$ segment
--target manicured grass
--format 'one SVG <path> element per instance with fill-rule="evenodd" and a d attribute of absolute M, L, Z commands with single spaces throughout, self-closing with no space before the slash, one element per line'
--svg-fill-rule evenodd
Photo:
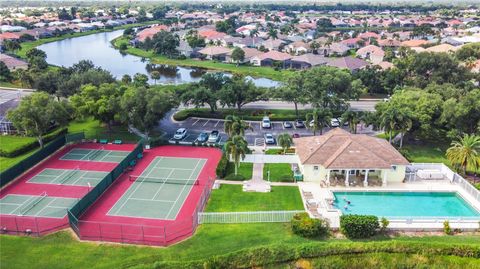
<path fill-rule="evenodd" d="M 238 168 L 238 172 L 236 176 L 235 173 L 235 167 L 233 162 L 229 162 L 227 165 L 227 170 L 225 178 L 225 180 L 238 180 L 242 181 L 244 180 L 248 180 L 252 178 L 253 170 L 253 163 L 240 163 L 240 165 Z"/>
<path fill-rule="evenodd" d="M 135 246 L 101 244 L 77 241 L 71 237 L 70 233 L 64 231 L 54 234 L 39 238 L 0 235 L 2 268 L 20 269 L 27 268 L 47 268 L 51 269 L 62 268 L 154 268 L 153 263 L 157 261 L 187 261 L 204 259 L 217 255 L 222 255 L 252 247 L 266 246 L 273 244 L 285 244 L 291 246 L 313 243 L 330 248 L 335 248 L 349 244 L 351 240 L 337 239 L 331 239 L 324 241 L 318 241 L 305 239 L 292 234 L 288 224 L 274 223 L 264 223 L 260 224 L 217 224 L 201 225 L 196 232 L 195 236 L 180 243 L 166 248 L 141 247 Z M 378 244 L 387 241 L 393 245 L 397 243 L 406 242 L 413 244 L 437 244 L 441 246 L 454 244 L 471 245 L 479 245 L 480 236 L 440 236 L 436 237 L 397 237 L 393 239 L 379 238 Z M 348 255 L 332 255 L 331 257 L 345 258 L 348 262 L 352 257 Z M 423 263 L 423 259 L 418 259 L 416 265 L 408 268 L 415 268 Z M 379 264 L 371 268 L 380 268 L 382 258 Z M 399 268 L 394 265 L 381 268 Z M 441 262 L 434 266 L 442 266 Z M 349 268 L 364 268 L 361 266 Z M 464 268 L 477 268 L 469 266 Z M 364 242 L 370 244 L 376 242 Z M 342 264 L 346 262 L 337 261 Z"/>
<path fill-rule="evenodd" d="M 267 149 L 265 152 L 266 155 L 277 155 L 284 154 L 284 153 L 283 149 Z M 295 149 L 293 148 L 289 148 L 286 153 L 289 154 L 293 154 L 295 153 Z"/>
<path fill-rule="evenodd" d="M 247 76 L 268 78 L 273 80 L 282 81 L 291 74 L 295 72 L 291 70 L 276 70 L 270 67 L 263 67 L 244 65 L 240 65 L 225 63 L 210 60 L 188 59 L 172 59 L 165 56 L 155 55 L 152 51 L 148 51 L 130 46 L 125 51 L 126 53 L 145 58 L 149 58 L 153 63 L 160 64 L 203 68 L 207 69 L 223 71 L 240 74 Z M 129 41 L 124 37 L 120 37 L 112 41 L 114 47 L 118 48 L 120 44 Z"/>
<path fill-rule="evenodd" d="M 298 187 L 273 186 L 271 192 L 267 193 L 243 192 L 241 185 L 233 185 L 223 184 L 219 189 L 213 190 L 205 211 L 210 212 L 231 212 L 254 211 L 270 211 L 293 210 L 304 210 Z"/>
<path fill-rule="evenodd" d="M 263 169 L 263 176 L 264 180 L 268 180 L 268 171 L 270 171 L 270 181 L 275 182 L 293 182 L 293 172 L 290 164 L 282 163 L 265 163 Z"/>
<path fill-rule="evenodd" d="M 178 121 L 184 120 L 190 117 L 196 117 L 209 118 L 224 119 L 228 115 L 236 115 L 240 117 L 245 120 L 249 120 L 260 121 L 265 115 L 269 116 L 271 120 L 276 121 L 282 121 L 287 120 L 292 121 L 297 119 L 296 115 L 294 110 L 288 109 L 271 109 L 267 110 L 259 109 L 242 109 L 240 112 L 236 109 L 220 109 L 214 113 L 211 113 L 209 109 L 199 108 L 194 108 L 192 109 L 186 109 L 179 111 L 174 115 L 174 119 Z M 305 119 L 305 115 L 310 111 L 308 110 L 299 110 L 299 119 Z"/>
<path fill-rule="evenodd" d="M 29 144 L 36 141 L 37 139 L 33 137 L 22 136 L 12 135 L 4 135 L 0 136 L 0 150 L 8 152 L 13 151 L 18 148 L 24 146 L 25 144 Z"/>
<path fill-rule="evenodd" d="M 21 161 L 25 159 L 40 149 L 38 148 L 36 149 L 34 149 L 24 154 L 11 158 L 4 157 L 0 157 L 0 172 L 2 172 L 7 169 L 13 166 Z"/>
<path fill-rule="evenodd" d="M 68 126 L 69 133 L 84 132 L 87 139 L 101 139 L 105 138 L 109 140 L 120 139 L 126 142 L 136 142 L 141 138 L 134 134 L 130 133 L 126 126 L 113 126 L 110 132 L 107 127 L 98 121 L 91 118 L 88 118 L 84 120 L 75 120 L 71 122 Z"/>
<path fill-rule="evenodd" d="M 0 87 L 13 88 L 23 88 L 22 86 L 9 82 L 0 81 Z"/>

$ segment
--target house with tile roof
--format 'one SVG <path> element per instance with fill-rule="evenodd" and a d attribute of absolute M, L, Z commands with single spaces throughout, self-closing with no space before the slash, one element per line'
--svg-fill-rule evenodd
<path fill-rule="evenodd" d="M 343 69 L 347 69 L 351 71 L 352 72 L 356 72 L 359 70 L 364 68 L 370 64 L 364 60 L 358 58 L 350 57 L 342 57 L 340 58 L 335 58 L 326 63 L 326 65 Z"/>
<path fill-rule="evenodd" d="M 14 71 L 20 69 L 27 69 L 28 67 L 28 63 L 24 61 L 8 55 L 4 54 L 0 54 L 0 61 L 4 63 L 10 71 Z"/>
<path fill-rule="evenodd" d="M 307 53 L 302 55 L 293 57 L 291 60 L 291 67 L 297 69 L 305 69 L 310 68 L 316 66 L 325 65 L 329 60 L 329 59 L 321 55 L 311 53 Z"/>
<path fill-rule="evenodd" d="M 369 45 L 359 49 L 356 53 L 357 56 L 361 58 L 369 61 L 374 64 L 378 64 L 378 63 L 382 62 L 385 55 L 385 53 L 382 48 L 379 47 L 374 45 Z"/>
<path fill-rule="evenodd" d="M 198 51 L 199 54 L 204 55 L 206 59 L 211 60 L 227 61 L 226 60 L 227 56 L 231 51 L 231 49 L 220 46 L 211 46 L 202 49 Z"/>
<path fill-rule="evenodd" d="M 257 66 L 272 66 L 275 64 L 273 63 L 278 63 L 284 68 L 290 66 L 290 61 L 292 57 L 290 54 L 284 53 L 277 51 L 272 50 L 272 51 L 257 55 L 251 58 L 250 63 Z"/>
<path fill-rule="evenodd" d="M 374 137 L 363 134 L 352 134 L 340 128 L 336 128 L 320 136 L 316 136 L 297 138 L 293 139 L 296 149 L 296 153 L 299 159 L 299 169 L 303 176 L 304 181 L 315 182 L 329 186 L 334 184 L 350 186 L 353 185 L 381 185 L 385 186 L 389 183 L 398 182 L 402 182 L 405 177 L 406 166 L 410 164 L 397 150 L 384 139 Z"/>

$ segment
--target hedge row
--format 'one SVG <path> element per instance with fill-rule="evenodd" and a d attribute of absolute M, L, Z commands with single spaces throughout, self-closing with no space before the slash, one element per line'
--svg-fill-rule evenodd
<path fill-rule="evenodd" d="M 260 121 L 265 115 L 269 116 L 271 120 L 276 121 L 292 121 L 298 118 L 296 117 L 294 110 L 287 111 L 285 110 L 261 110 L 243 109 L 240 113 L 235 109 L 225 109 L 219 110 L 213 113 L 208 109 L 184 109 L 174 114 L 173 117 L 176 121 L 182 121 L 187 119 L 191 117 L 208 118 L 213 119 L 224 119 L 228 115 L 234 114 L 239 116 L 244 120 Z M 305 119 L 307 110 L 299 110 L 299 119 Z"/>
<path fill-rule="evenodd" d="M 39 144 L 37 140 L 30 142 L 22 145 L 12 150 L 8 151 L 1 149 L 0 150 L 0 156 L 3 157 L 12 158 L 21 155 L 39 147 Z M 43 137 L 43 141 L 44 145 L 49 142 L 61 136 L 66 134 L 69 130 L 66 128 L 62 128 L 57 130 L 56 130 L 48 134 Z"/>
<path fill-rule="evenodd" d="M 227 157 L 226 154 L 222 154 L 222 156 L 217 166 L 216 170 L 216 174 L 218 178 L 225 178 L 227 172 L 227 168 L 228 162 L 229 162 Z"/>
<path fill-rule="evenodd" d="M 322 242 L 306 243 L 301 245 L 279 244 L 246 249 L 219 256 L 215 256 L 205 260 L 201 260 L 186 262 L 177 262 L 159 261 L 152 266 L 157 269 L 164 268 L 252 268 L 262 266 L 289 262 L 304 258 L 308 259 L 336 255 L 376 253 L 396 253 L 413 254 L 420 253 L 424 255 L 451 255 L 461 257 L 480 258 L 480 246 L 476 245 L 469 245 L 438 243 L 387 241 L 376 241 L 372 242 L 347 242 L 349 243 L 335 242 L 330 243 Z"/>

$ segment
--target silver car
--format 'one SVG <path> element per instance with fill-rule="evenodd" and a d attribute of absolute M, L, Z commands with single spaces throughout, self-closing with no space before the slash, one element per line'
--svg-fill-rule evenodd
<path fill-rule="evenodd" d="M 275 139 L 273 135 L 269 133 L 268 133 L 264 135 L 265 143 L 268 144 L 276 144 Z"/>

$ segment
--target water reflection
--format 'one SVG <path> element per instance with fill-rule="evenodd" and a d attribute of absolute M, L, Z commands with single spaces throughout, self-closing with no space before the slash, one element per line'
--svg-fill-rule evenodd
<path fill-rule="evenodd" d="M 111 72 L 116 78 L 120 79 L 123 75 L 127 74 L 132 77 L 137 73 L 147 74 L 150 78 L 149 82 L 154 84 L 154 80 L 151 78 L 149 69 L 153 68 L 160 73 L 160 78 L 155 82 L 165 84 L 180 84 L 200 81 L 202 75 L 207 72 L 205 69 L 153 64 L 149 63 L 148 59 L 123 53 L 113 48 L 109 41 L 123 34 L 123 30 L 104 33 L 100 33 L 79 37 L 43 44 L 39 48 L 47 53 L 47 62 L 54 65 L 70 67 L 81 60 L 91 60 L 94 64 L 103 68 Z M 257 86 L 268 87 L 274 87 L 279 85 L 278 82 L 265 78 L 253 78 L 249 77 Z M 223 74 L 231 76 L 228 72 Z"/>

